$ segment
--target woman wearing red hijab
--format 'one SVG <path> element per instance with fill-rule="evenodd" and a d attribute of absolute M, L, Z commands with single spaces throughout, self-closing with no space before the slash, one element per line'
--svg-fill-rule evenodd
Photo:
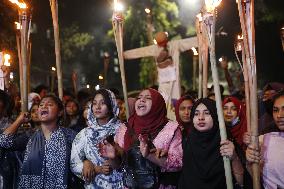
<path fill-rule="evenodd" d="M 136 103 L 135 101 L 135 112 L 129 119 L 127 126 L 121 126 L 115 137 L 115 141 L 123 150 L 118 153 L 114 156 L 112 156 L 113 152 L 109 153 L 111 147 L 109 143 L 105 144 L 102 151 L 106 157 L 115 159 L 119 155 L 123 160 L 122 165 L 125 171 L 124 174 L 124 183 L 127 188 L 141 188 L 145 189 L 150 188 L 175 188 L 178 182 L 178 173 L 182 167 L 182 138 L 180 129 L 178 129 L 178 124 L 167 119 L 166 114 L 167 114 L 165 101 L 160 93 L 153 89 L 146 89 L 139 93 Z"/>
<path fill-rule="evenodd" d="M 236 98 L 231 96 L 226 98 L 223 101 L 223 110 L 225 123 L 227 127 L 232 135 L 233 138 L 242 148 L 244 150 L 246 149 L 246 145 L 243 142 L 243 136 L 244 134 L 247 130 L 247 126 L 246 113 L 245 106 Z"/>

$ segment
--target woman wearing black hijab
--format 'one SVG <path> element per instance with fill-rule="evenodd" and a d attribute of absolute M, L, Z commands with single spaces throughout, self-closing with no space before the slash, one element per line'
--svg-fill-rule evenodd
<path fill-rule="evenodd" d="M 220 143 L 221 139 L 219 132 L 219 125 L 215 101 L 205 98 L 204 99 L 200 99 L 193 105 L 190 118 L 193 122 L 193 127 L 185 146 L 183 154 L 183 169 L 179 184 L 179 188 L 184 189 L 190 188 L 191 189 L 226 189 L 226 183 L 224 165 L 222 156 L 228 156 L 232 161 L 233 173 L 243 175 L 243 170 L 242 165 L 235 152 L 235 148 L 233 143 L 227 140 Z M 242 180 L 237 181 L 242 185 Z"/>

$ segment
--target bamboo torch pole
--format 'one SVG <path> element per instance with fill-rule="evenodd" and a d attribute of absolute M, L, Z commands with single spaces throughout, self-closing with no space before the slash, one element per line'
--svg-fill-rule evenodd
<path fill-rule="evenodd" d="M 248 66 L 246 61 L 245 54 L 244 50 L 242 50 L 242 54 L 243 68 L 244 82 L 245 86 L 245 90 L 246 108 L 247 126 L 247 132 L 250 132 L 251 130 L 250 126 L 251 120 L 250 111 L 251 113 L 250 104 L 250 94 L 249 85 L 248 70 Z M 242 45 L 243 47 L 243 44 Z"/>
<path fill-rule="evenodd" d="M 23 98 L 24 100 L 23 95 L 23 72 L 22 67 L 21 50 L 21 46 L 20 42 L 21 44 L 20 34 L 21 24 L 19 22 L 15 22 L 17 31 L 16 32 L 16 39 L 18 55 L 19 67 L 19 71 L 20 85 L 20 89 L 21 105 L 21 111 L 25 110 L 24 109 Z"/>
<path fill-rule="evenodd" d="M 199 55 L 196 49 L 194 47 L 192 48 L 193 54 L 193 73 L 192 78 L 193 86 L 193 90 L 196 90 L 196 72 L 197 68 L 198 56 Z"/>
<path fill-rule="evenodd" d="M 250 123 L 251 139 L 251 143 L 254 147 L 259 148 L 258 133 L 258 120 L 257 91 L 257 78 L 256 73 L 255 50 L 255 41 L 254 18 L 254 0 L 248 1 L 238 0 L 238 6 L 241 25 L 242 30 L 244 38 L 244 48 L 246 60 L 248 67 L 248 74 L 250 89 L 251 89 L 250 94 L 250 114 L 251 118 Z M 253 186 L 254 189 L 260 189 L 260 172 L 258 163 L 252 163 Z"/>
<path fill-rule="evenodd" d="M 205 19 L 204 22 L 206 26 L 208 39 L 209 43 L 210 55 L 211 68 L 213 80 L 215 96 L 216 100 L 217 111 L 218 115 L 219 125 L 221 140 L 226 140 L 227 136 L 225 124 L 223 115 L 222 102 L 220 90 L 219 81 L 216 63 L 215 46 L 215 33 L 216 13 L 215 15 L 216 7 L 222 2 L 220 1 L 216 2 L 212 1 L 208 5 L 209 1 L 206 1 L 207 12 L 204 16 Z M 223 157 L 225 173 L 226 179 L 227 189 L 233 189 L 231 165 L 230 159 L 227 157 Z"/>
<path fill-rule="evenodd" d="M 250 2 L 247 2 L 247 11 L 249 8 L 250 12 L 246 13 L 248 14 L 250 19 L 247 19 L 250 21 L 246 24 L 250 24 L 250 38 L 249 42 L 250 54 L 250 61 L 252 69 L 252 88 L 251 86 L 252 92 L 250 93 L 251 109 L 251 137 L 252 145 L 258 148 L 259 150 L 258 129 L 258 116 L 257 85 L 257 73 L 256 69 L 255 48 L 255 38 L 254 17 L 254 0 L 250 0 Z M 253 185 L 254 189 L 259 189 L 261 188 L 260 183 L 260 169 L 259 164 L 254 163 L 252 166 L 253 174 Z"/>
<path fill-rule="evenodd" d="M 56 66 L 58 85 L 58 91 L 59 97 L 62 101 L 63 95 L 63 86 L 62 75 L 61 62 L 60 45 L 59 31 L 58 16 L 58 1 L 56 0 L 50 0 L 50 3 L 52 16 L 54 31 L 55 50 L 56 60 Z"/>
<path fill-rule="evenodd" d="M 27 112 L 28 110 L 28 79 L 27 75 L 28 69 L 27 71 L 28 61 L 28 53 L 27 44 L 28 24 L 28 18 L 27 11 L 24 9 L 23 8 L 20 12 L 20 20 L 21 26 L 22 26 L 20 31 L 21 35 L 21 53 L 22 71 L 22 77 L 23 81 L 22 90 L 23 94 L 22 96 L 23 98 L 21 99 L 23 104 L 22 105 L 22 112 Z"/>
<path fill-rule="evenodd" d="M 202 72 L 203 74 L 202 69 L 202 35 L 201 31 L 202 17 L 201 13 L 199 13 L 196 17 L 196 28 L 198 43 L 199 56 L 198 61 L 199 59 L 198 64 L 198 98 L 201 98 L 202 96 Z"/>
<path fill-rule="evenodd" d="M 125 104 L 126 112 L 127 121 L 129 117 L 129 108 L 128 103 L 127 88 L 125 74 L 124 62 L 123 51 L 123 18 L 124 20 L 122 13 L 118 9 L 120 5 L 119 4 L 117 0 L 114 0 L 114 6 L 113 23 L 113 27 L 114 33 L 117 49 L 119 61 L 121 77 L 123 90 Z"/>

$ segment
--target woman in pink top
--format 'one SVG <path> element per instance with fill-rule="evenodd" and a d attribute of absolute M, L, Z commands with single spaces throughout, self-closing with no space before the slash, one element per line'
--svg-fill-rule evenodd
<path fill-rule="evenodd" d="M 119 145 L 113 145 L 117 146 L 115 155 L 111 155 L 110 151 L 115 149 L 107 141 L 101 153 L 110 158 L 116 159 L 123 158 L 122 165 L 124 171 L 124 183 L 127 188 L 176 188 L 178 182 L 179 172 L 182 167 L 182 138 L 178 123 L 171 121 L 166 118 L 166 114 L 167 114 L 165 101 L 159 92 L 153 89 L 146 89 L 139 94 L 135 105 L 135 112 L 129 119 L 127 125 L 120 128 L 115 137 L 115 142 Z"/>
<path fill-rule="evenodd" d="M 283 149 L 284 143 L 284 93 L 282 92 L 274 96 L 273 105 L 273 115 L 274 123 L 267 128 L 264 135 L 259 136 L 260 147 L 260 151 L 251 145 L 249 145 L 246 152 L 247 160 L 250 163 L 257 162 L 255 163 L 260 163 L 262 172 L 262 176 L 263 184 L 264 188 L 269 189 L 275 189 L 284 188 L 284 163 L 283 159 L 284 155 L 284 147 Z M 249 136 L 246 140 L 246 143 L 250 143 Z"/>

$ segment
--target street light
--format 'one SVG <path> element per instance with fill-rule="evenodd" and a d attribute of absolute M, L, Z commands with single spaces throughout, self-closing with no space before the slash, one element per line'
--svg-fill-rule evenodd
<path fill-rule="evenodd" d="M 54 67 L 51 68 L 52 71 L 56 71 L 56 68 Z"/>

